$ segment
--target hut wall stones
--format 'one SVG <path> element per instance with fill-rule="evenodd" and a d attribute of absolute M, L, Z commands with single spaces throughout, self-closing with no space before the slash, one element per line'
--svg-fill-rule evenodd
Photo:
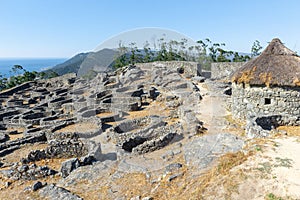
<path fill-rule="evenodd" d="M 274 115 L 292 115 L 290 116 L 300 115 L 300 88 L 290 87 L 273 87 L 251 86 L 243 84 L 232 83 L 232 113 L 234 118 L 238 119 L 245 120 L 251 116 Z"/>
<path fill-rule="evenodd" d="M 234 72 L 244 64 L 246 63 L 244 62 L 218 62 L 216 63 L 212 63 L 211 66 L 211 78 L 214 79 L 222 79 L 227 78 Z"/>

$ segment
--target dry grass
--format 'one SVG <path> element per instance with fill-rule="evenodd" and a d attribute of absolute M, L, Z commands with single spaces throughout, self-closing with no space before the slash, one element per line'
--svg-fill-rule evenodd
<path fill-rule="evenodd" d="M 144 107 L 144 109 L 143 110 L 135 111 L 128 112 L 129 115 L 127 116 L 124 117 L 128 119 L 133 119 L 140 118 L 152 115 L 168 116 L 170 115 L 169 111 L 166 107 L 165 103 L 156 101 L 152 101 L 148 106 Z"/>
<path fill-rule="evenodd" d="M 65 188 L 67 189 L 73 193 L 79 196 L 84 199 L 92 200 L 107 199 L 111 199 L 109 198 L 110 194 L 109 194 L 111 191 L 111 185 L 105 185 L 104 186 L 103 181 L 99 182 L 99 185 L 95 183 L 92 186 L 91 183 L 89 181 L 85 180 L 86 181 L 77 181 L 76 183 L 76 187 L 70 188 Z"/>
<path fill-rule="evenodd" d="M 99 117 L 104 117 L 108 116 L 112 114 L 112 112 L 102 112 L 104 113 L 100 113 L 95 116 Z"/>
<path fill-rule="evenodd" d="M 70 125 L 66 127 L 56 131 L 56 133 L 65 132 L 79 132 L 83 133 L 87 132 L 91 132 L 99 130 L 100 127 L 97 124 L 88 122 L 81 122 L 83 123 L 78 123 Z"/>
<path fill-rule="evenodd" d="M 228 121 L 230 125 L 234 125 L 235 126 L 230 126 L 226 128 L 226 130 L 232 133 L 235 133 L 236 135 L 245 136 L 245 131 L 243 127 L 247 126 L 245 121 L 239 121 L 233 118 L 232 115 L 226 115 L 225 117 L 226 121 Z"/>
<path fill-rule="evenodd" d="M 246 161 L 248 157 L 253 155 L 254 151 L 249 151 L 249 153 L 245 154 L 243 152 L 229 153 L 219 158 L 213 167 L 199 175 L 194 175 L 195 171 L 199 174 L 197 170 L 190 167 L 184 166 L 175 172 L 162 177 L 162 171 L 157 178 L 154 174 L 149 180 L 144 173 L 132 173 L 126 174 L 117 179 L 113 182 L 114 188 L 107 180 L 99 179 L 98 181 L 91 183 L 90 180 L 85 180 L 77 182 L 75 186 L 67 189 L 86 199 L 107 199 L 111 196 L 111 191 L 117 188 L 118 194 L 122 194 L 127 199 L 138 196 L 145 197 L 150 196 L 156 199 L 205 199 L 214 196 L 222 187 L 222 191 L 227 199 L 230 199 L 231 194 L 237 192 L 239 184 L 242 181 L 247 178 L 243 170 L 242 169 L 232 170 L 232 169 Z M 58 164 L 63 160 L 55 159 L 50 160 L 40 161 L 36 163 L 42 165 L 46 164 L 56 170 L 60 165 Z M 178 178 L 171 181 L 167 179 L 174 174 L 180 174 Z M 28 194 L 35 199 L 39 199 L 38 192 L 32 193 L 32 192 Z M 12 192 L 16 189 L 23 190 L 25 186 L 17 187 L 14 183 Z M 179 163 L 184 163 L 184 158 L 181 156 L 175 160 Z M 258 140 L 253 143 L 264 144 L 265 140 Z M 248 149 L 255 144 L 249 144 Z M 9 191 L 4 193 L 9 196 Z M 108 173 L 112 174 L 116 171 L 112 171 Z M 155 182 L 151 182 L 151 180 L 158 180 Z M 33 183 L 30 183 L 26 183 L 27 186 Z M 0 193 L 0 199 L 3 197 Z M 94 187 L 99 184 L 96 188 Z"/>
<path fill-rule="evenodd" d="M 82 95 L 83 97 L 87 97 L 91 94 L 90 93 L 89 91 L 85 91 Z"/>
<path fill-rule="evenodd" d="M 198 177 L 192 176 L 192 171 L 197 169 L 189 169 L 184 166 L 181 170 L 181 176 L 171 182 L 168 181 L 168 176 L 160 182 L 159 186 L 154 193 L 150 195 L 156 199 L 205 199 L 205 195 L 211 195 L 209 189 L 214 187 L 215 183 L 222 179 L 224 176 L 231 177 L 222 181 L 221 185 L 222 184 L 226 192 L 229 196 L 236 188 L 238 183 L 237 179 L 241 179 L 243 176 L 242 172 L 230 175 L 230 170 L 234 167 L 243 163 L 250 155 L 246 155 L 241 152 L 236 153 L 229 153 L 221 157 L 218 161 L 218 165 L 216 165 L 206 172 Z"/>
<path fill-rule="evenodd" d="M 25 191 L 24 189 L 28 187 L 30 187 L 37 181 L 35 180 L 22 180 L 14 181 L 1 176 L 0 177 L 0 191 L 1 189 L 0 195 L 0 199 L 6 200 L 15 199 L 13 200 L 18 200 L 31 199 L 40 200 L 44 199 L 39 196 L 38 191 L 34 192 L 30 191 Z M 40 179 L 39 181 L 43 182 L 47 182 L 49 184 L 53 183 L 57 183 L 60 178 L 60 176 L 55 176 L 53 177 L 48 177 Z M 4 185 L 6 181 L 11 183 L 11 184 L 7 189 Z"/>
<path fill-rule="evenodd" d="M 236 191 L 239 182 L 244 176 L 243 172 L 241 170 L 237 171 L 239 172 L 231 173 L 232 168 L 236 166 L 240 165 L 247 160 L 250 155 L 252 155 L 252 153 L 247 155 L 241 152 L 236 152 L 238 153 L 228 153 L 221 157 L 218 161 L 218 165 L 214 167 L 210 170 L 204 175 L 199 178 L 198 182 L 200 182 L 198 187 L 197 189 L 193 194 L 193 196 L 200 197 L 200 200 L 201 199 L 205 198 L 208 194 L 208 196 L 213 195 L 213 193 L 217 191 L 211 191 L 212 186 L 216 185 L 222 186 L 225 193 L 225 196 L 230 197 L 232 193 Z"/>
<path fill-rule="evenodd" d="M 23 137 L 24 136 L 23 133 L 19 133 L 21 134 L 17 134 L 9 135 L 9 139 L 11 140 L 15 140 Z"/>
<path fill-rule="evenodd" d="M 178 118 L 170 118 L 172 119 L 165 121 L 169 124 L 167 125 L 172 125 L 177 123 L 181 120 Z"/>
<path fill-rule="evenodd" d="M 38 180 L 17 180 L 17 181 L 9 179 L 5 177 L 0 174 L 0 199 L 14 199 L 18 200 L 29 199 L 44 199 L 40 197 L 39 198 L 38 192 L 27 191 L 23 190 L 28 187 L 30 187 Z M 5 158 L 7 162 L 19 162 L 21 158 L 25 157 L 31 150 L 42 149 L 46 147 L 46 144 L 35 144 L 33 145 L 26 145 L 21 149 L 17 150 L 11 154 L 7 155 Z M 59 170 L 61 162 L 65 159 L 51 159 L 49 160 L 39 161 L 34 163 L 40 166 L 47 165 L 51 168 L 57 170 Z M 43 182 L 47 182 L 49 184 L 58 182 L 60 178 L 60 176 L 56 175 L 53 177 L 48 177 L 39 179 L 39 181 Z M 9 187 L 5 187 L 5 185 L 8 181 L 10 183 Z"/>
<path fill-rule="evenodd" d="M 131 119 L 142 118 L 150 115 L 149 110 L 143 109 L 145 110 L 137 111 L 132 111 L 127 113 L 130 114 L 124 117 L 127 119 Z"/>
<path fill-rule="evenodd" d="M 141 196 L 148 196 L 148 194 L 144 191 L 151 191 L 151 185 L 147 180 L 145 174 L 141 173 L 130 173 L 132 174 L 127 174 L 122 177 L 116 181 L 117 186 L 118 185 L 122 185 L 124 187 L 121 187 L 120 191 L 123 195 L 129 199 L 136 196 L 140 195 Z"/>
<path fill-rule="evenodd" d="M 59 171 L 61 167 L 61 163 L 69 159 L 70 158 L 53 158 L 51 159 L 47 159 L 39 161 L 34 162 L 35 164 L 39 166 L 43 166 L 47 165 L 48 167 L 57 171 Z"/>
<path fill-rule="evenodd" d="M 230 114 L 231 115 L 226 115 L 225 118 L 230 124 L 234 124 L 239 126 L 240 127 L 247 125 L 246 124 L 246 122 L 244 121 L 239 121 L 233 118 L 234 117 Z"/>
<path fill-rule="evenodd" d="M 37 143 L 33 144 L 28 144 L 21 146 L 21 148 L 16 150 L 12 153 L 9 154 L 4 157 L 5 161 L 5 162 L 9 163 L 18 162 L 22 159 L 20 158 L 25 158 L 29 153 L 31 151 L 36 150 L 43 149 L 47 147 L 47 144 L 41 143 Z"/>
<path fill-rule="evenodd" d="M 300 136 L 300 126 L 280 126 L 276 128 L 278 129 L 276 130 L 282 130 L 287 132 L 287 135 L 292 136 Z"/>
<path fill-rule="evenodd" d="M 106 122 L 106 124 L 113 126 L 117 126 L 119 122 L 115 121 L 116 122 Z"/>
<path fill-rule="evenodd" d="M 23 134 L 26 129 L 22 127 L 16 128 L 11 127 L 6 130 L 9 132 L 16 131 L 19 133 L 17 134 L 13 134 L 9 135 L 9 139 L 11 140 L 15 140 L 23 137 L 24 136 Z"/>
<path fill-rule="evenodd" d="M 18 133 L 22 133 L 27 129 L 23 127 L 15 128 L 11 127 L 6 130 L 10 132 L 11 131 L 18 131 Z"/>
<path fill-rule="evenodd" d="M 241 152 L 229 153 L 220 158 L 215 166 L 201 175 L 193 175 L 196 169 L 188 168 L 184 166 L 175 172 L 162 176 L 158 177 L 158 181 L 152 182 L 142 173 L 136 173 L 126 174 L 122 177 L 118 179 L 114 183 L 121 186 L 118 192 L 124 195 L 127 200 L 133 197 L 139 196 L 143 197 L 150 196 L 156 199 L 205 199 L 205 197 L 212 195 L 211 187 L 217 189 L 218 191 L 216 183 L 220 184 L 224 189 L 227 196 L 230 196 L 232 192 L 236 192 L 239 181 L 245 178 L 242 169 L 235 173 L 231 173 L 232 168 L 241 164 L 246 161 L 251 154 L 245 154 Z M 169 182 L 169 177 L 177 173 L 180 176 Z M 106 185 L 100 188 L 103 193 L 107 192 L 108 188 Z M 178 162 L 183 163 L 179 158 Z M 150 179 L 153 180 L 154 176 Z"/>

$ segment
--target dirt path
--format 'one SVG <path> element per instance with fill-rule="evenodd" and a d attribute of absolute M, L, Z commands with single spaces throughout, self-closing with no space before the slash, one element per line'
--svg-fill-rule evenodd
<path fill-rule="evenodd" d="M 227 122 L 225 118 L 229 113 L 226 109 L 225 106 L 224 96 L 217 91 L 216 92 L 214 87 L 213 89 L 211 83 L 202 83 L 197 85 L 200 89 L 203 98 L 200 105 L 200 112 L 199 119 L 204 122 L 204 126 L 208 129 L 208 134 L 217 134 L 223 132 L 223 129 L 225 129 Z"/>

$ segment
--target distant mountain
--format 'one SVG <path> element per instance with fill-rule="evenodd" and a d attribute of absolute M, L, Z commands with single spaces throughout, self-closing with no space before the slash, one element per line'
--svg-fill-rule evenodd
<path fill-rule="evenodd" d="M 63 75 L 69 73 L 73 73 L 73 72 L 77 73 L 82 63 L 88 55 L 90 53 L 82 53 L 78 54 L 66 61 L 51 68 L 44 71 L 45 72 L 53 71 L 57 73 L 59 74 L 57 75 Z"/>
<path fill-rule="evenodd" d="M 103 49 L 97 52 L 92 52 L 82 53 L 78 54 L 61 64 L 59 64 L 47 70 L 45 70 L 46 73 L 52 71 L 56 72 L 59 75 L 63 75 L 69 73 L 75 73 L 79 76 L 85 75 L 86 74 L 90 71 L 92 70 L 97 71 L 104 71 L 111 70 L 113 62 L 117 54 L 117 50 L 107 49 Z"/>
<path fill-rule="evenodd" d="M 108 71 L 112 70 L 112 65 L 113 67 L 114 60 L 117 56 L 118 52 L 117 50 L 109 49 L 103 49 L 97 52 L 90 52 L 87 56 L 83 61 L 77 73 L 78 76 L 82 76 L 88 73 L 92 70 L 97 72 L 101 72 Z"/>

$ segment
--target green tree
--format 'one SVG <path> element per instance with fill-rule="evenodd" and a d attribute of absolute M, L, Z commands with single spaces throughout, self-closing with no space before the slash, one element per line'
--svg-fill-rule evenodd
<path fill-rule="evenodd" d="M 11 70 L 10 72 L 14 74 L 15 75 L 19 75 L 27 71 L 20 65 L 14 65 Z"/>
<path fill-rule="evenodd" d="M 143 62 L 146 63 L 153 61 L 154 54 L 151 50 L 150 45 L 148 41 L 146 41 L 143 48 L 144 50 Z"/>
<path fill-rule="evenodd" d="M 136 64 L 134 63 L 142 62 L 142 54 L 141 56 L 140 51 L 137 47 L 135 42 L 131 42 L 129 45 L 130 53 L 129 63 L 132 65 Z"/>
<path fill-rule="evenodd" d="M 167 47 L 167 43 L 166 43 L 164 38 L 160 38 L 158 41 L 158 46 L 159 48 L 156 54 L 155 60 L 158 61 L 166 61 L 167 59 L 167 53 L 168 55 Z"/>
<path fill-rule="evenodd" d="M 46 73 L 42 71 L 43 72 L 38 73 L 38 77 L 42 79 L 46 79 L 47 77 Z"/>
<path fill-rule="evenodd" d="M 259 41 L 257 40 L 255 40 L 252 46 L 251 51 L 251 57 L 255 57 L 261 54 L 261 52 L 260 52 L 263 47 L 261 46 Z"/>
<path fill-rule="evenodd" d="M 228 51 L 224 50 L 221 48 L 217 48 L 216 51 L 217 49 L 217 54 L 216 61 L 219 62 L 230 62 L 232 61 L 228 58 L 234 53 L 232 51 Z"/>
<path fill-rule="evenodd" d="M 206 70 L 210 70 L 211 64 L 213 61 L 210 56 L 207 55 L 208 49 L 208 44 L 210 41 L 207 37 L 205 40 L 201 40 L 197 41 L 198 46 L 197 44 L 195 47 L 197 60 L 200 65 L 201 63 L 202 68 Z"/>
<path fill-rule="evenodd" d="M 35 80 L 36 76 L 37 78 L 38 73 L 36 71 L 28 72 L 30 71 L 25 71 L 25 72 L 22 77 L 22 82 L 32 81 Z"/>
<path fill-rule="evenodd" d="M 244 56 L 239 54 L 238 52 L 234 52 L 233 62 L 245 62 L 249 60 L 250 60 L 250 56 L 246 55 L 244 55 Z"/>
<path fill-rule="evenodd" d="M 113 68 L 116 69 L 120 68 L 128 64 L 129 62 L 127 56 L 128 51 L 128 47 L 125 47 L 122 42 L 123 41 L 119 41 L 119 46 L 117 52 L 118 52 L 115 56 Z"/>
<path fill-rule="evenodd" d="M 0 91 L 6 89 L 7 82 L 7 78 L 3 75 L 0 73 Z"/>
<path fill-rule="evenodd" d="M 187 40 L 186 38 L 182 38 L 180 42 L 179 41 L 180 47 L 179 55 L 182 61 L 186 61 L 188 56 L 187 49 L 186 51 L 187 47 Z"/>
<path fill-rule="evenodd" d="M 58 76 L 60 75 L 56 72 L 52 70 L 49 70 L 48 75 L 47 73 L 47 78 L 53 78 Z"/>

